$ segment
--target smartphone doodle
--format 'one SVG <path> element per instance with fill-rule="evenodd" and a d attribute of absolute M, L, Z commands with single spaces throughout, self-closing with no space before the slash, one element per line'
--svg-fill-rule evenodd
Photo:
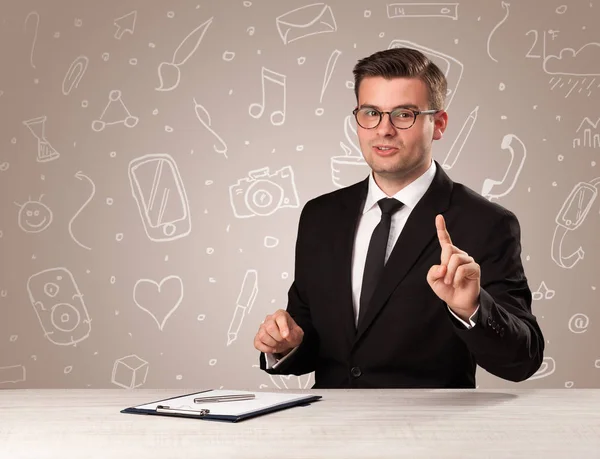
<path fill-rule="evenodd" d="M 405 47 L 417 50 L 424 54 L 442 70 L 447 79 L 446 110 L 448 109 L 453 99 L 463 74 L 464 67 L 462 63 L 456 59 L 440 52 L 405 40 L 393 40 L 388 47 L 388 49 Z"/>
<path fill-rule="evenodd" d="M 91 320 L 79 289 L 71 272 L 64 267 L 57 267 L 44 270 L 28 278 L 27 287 L 29 297 L 46 337 L 53 343 L 59 345 L 74 345 L 88 337 L 91 331 Z"/>
<path fill-rule="evenodd" d="M 588 182 L 579 182 L 573 189 L 563 204 L 555 219 L 556 226 L 552 242 L 551 256 L 553 260 L 558 266 L 569 269 L 576 265 L 580 260 L 584 258 L 584 251 L 581 246 L 574 252 L 569 255 L 563 255 L 562 249 L 563 241 L 568 232 L 573 231 L 580 227 L 590 210 L 597 197 L 600 184 L 600 177 L 597 177 Z"/>
<path fill-rule="evenodd" d="M 496 199 L 507 195 L 514 187 L 525 162 L 526 156 L 526 148 L 522 141 L 514 134 L 508 134 L 503 137 L 501 144 L 501 148 L 509 151 L 511 155 L 511 159 L 506 171 L 502 179 L 498 180 L 486 178 L 483 184 L 481 194 L 489 200 Z M 517 142 L 518 146 L 516 149 L 512 147 L 514 142 Z"/>
<path fill-rule="evenodd" d="M 131 161 L 129 165 L 129 176 L 133 196 L 138 206 L 143 223 L 145 231 L 150 240 L 157 242 L 175 240 L 188 235 L 191 230 L 191 221 L 188 201 L 183 183 L 176 164 L 172 157 L 167 154 L 148 154 Z"/>

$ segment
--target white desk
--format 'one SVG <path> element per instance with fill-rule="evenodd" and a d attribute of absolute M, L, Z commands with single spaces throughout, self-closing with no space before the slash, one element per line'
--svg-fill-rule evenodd
<path fill-rule="evenodd" d="M 236 423 L 226 423 L 193 419 L 125 414 L 119 412 L 122 408 L 202 390 L 197 388 L 183 391 L 163 390 L 0 390 L 0 459 L 36 458 L 82 459 L 87 458 L 167 459 L 172 458 L 326 458 L 461 458 L 558 458 L 579 459 L 600 458 L 600 390 L 581 389 L 489 391 L 479 390 L 316 390 L 324 399 L 307 407 L 297 407 Z"/>

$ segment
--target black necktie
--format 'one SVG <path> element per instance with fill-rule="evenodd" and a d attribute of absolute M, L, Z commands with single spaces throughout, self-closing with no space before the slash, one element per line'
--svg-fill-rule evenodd
<path fill-rule="evenodd" d="M 388 241 L 392 214 L 402 207 L 403 203 L 393 198 L 382 198 L 378 203 L 382 212 L 380 223 L 375 228 L 372 234 L 368 249 L 364 270 L 360 299 L 359 316 L 358 322 L 360 323 L 366 313 L 367 307 L 383 271 L 385 263 L 385 257 Z"/>

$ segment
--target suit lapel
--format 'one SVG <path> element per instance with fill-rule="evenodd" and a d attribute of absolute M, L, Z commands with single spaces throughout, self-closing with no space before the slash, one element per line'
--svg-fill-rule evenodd
<path fill-rule="evenodd" d="M 391 253 L 380 280 L 371 300 L 363 320 L 358 325 L 358 329 L 355 338 L 355 345 L 374 320 L 396 287 L 403 279 L 416 262 L 423 251 L 433 238 L 437 237 L 435 222 L 435 216 L 448 208 L 452 189 L 452 182 L 439 165 L 436 161 L 436 172 L 431 185 L 411 213 Z"/>
<path fill-rule="evenodd" d="M 352 266 L 353 252 L 358 220 L 362 212 L 368 189 L 368 178 L 348 188 L 346 193 L 340 193 L 339 219 L 336 226 L 338 230 L 334 245 L 334 265 L 341 268 L 336 271 L 337 281 L 333 283 L 340 288 L 339 293 L 341 309 L 340 314 L 344 332 L 350 347 L 354 341 L 356 330 L 355 324 L 352 291 Z"/>

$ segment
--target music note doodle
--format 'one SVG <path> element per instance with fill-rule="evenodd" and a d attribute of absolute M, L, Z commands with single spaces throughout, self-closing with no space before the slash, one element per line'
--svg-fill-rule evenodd
<path fill-rule="evenodd" d="M 286 109 L 286 76 L 262 67 L 262 76 L 261 80 L 262 84 L 262 103 L 254 103 L 250 105 L 249 112 L 252 117 L 257 119 L 262 116 L 266 105 L 266 94 L 274 91 L 278 91 L 278 94 L 281 94 L 280 110 L 275 110 L 271 112 L 270 119 L 271 123 L 276 126 L 282 125 L 285 121 Z M 267 92 L 266 82 L 269 82 L 275 85 L 273 90 Z"/>

